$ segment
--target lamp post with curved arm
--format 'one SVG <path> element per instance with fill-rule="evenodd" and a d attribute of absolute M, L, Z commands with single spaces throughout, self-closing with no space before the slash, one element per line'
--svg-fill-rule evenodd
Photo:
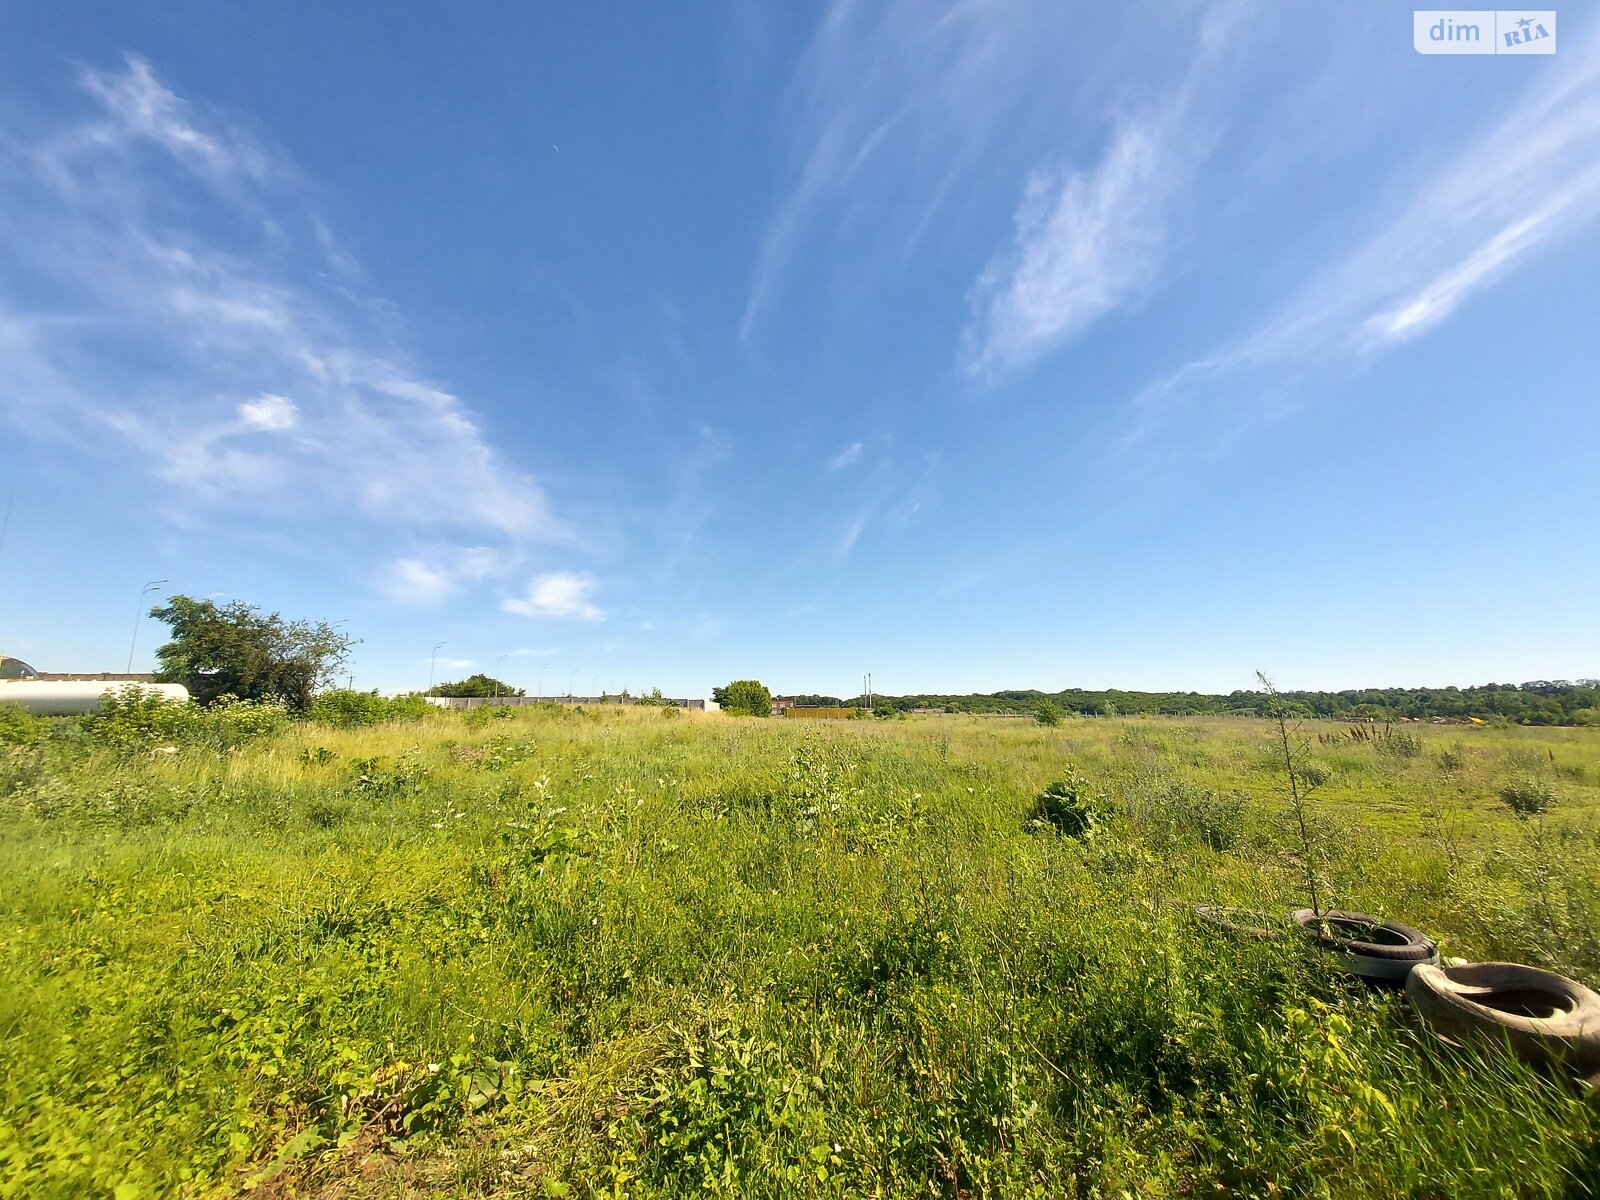
<path fill-rule="evenodd" d="M 434 683 L 437 650 L 447 644 L 445 641 L 440 641 L 433 646 L 430 656 L 430 670 L 428 687 L 428 691 L 431 693 Z"/>
<path fill-rule="evenodd" d="M 130 645 L 130 652 L 128 657 L 127 672 L 131 675 L 139 627 L 143 616 L 143 602 L 146 595 L 170 581 L 166 579 L 147 582 L 144 586 L 139 597 Z"/>

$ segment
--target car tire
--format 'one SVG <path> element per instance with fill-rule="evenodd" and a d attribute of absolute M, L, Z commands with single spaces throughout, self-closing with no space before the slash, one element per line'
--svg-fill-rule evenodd
<path fill-rule="evenodd" d="M 1495 1040 L 1507 1045 L 1517 1056 L 1528 1062 L 1567 1062 L 1581 1072 L 1600 1072 L 1600 995 L 1582 984 L 1556 973 L 1525 965 L 1494 962 L 1445 967 L 1421 966 L 1412 972 L 1406 983 L 1406 995 L 1418 1017 L 1450 1041 Z"/>
<path fill-rule="evenodd" d="M 1298 909 L 1291 914 L 1291 919 L 1315 945 L 1332 955 L 1346 972 L 1373 981 L 1393 983 L 1403 982 L 1417 965 L 1436 965 L 1439 961 L 1438 945 L 1416 929 L 1362 913 L 1334 910 L 1317 913 L 1311 909 Z"/>

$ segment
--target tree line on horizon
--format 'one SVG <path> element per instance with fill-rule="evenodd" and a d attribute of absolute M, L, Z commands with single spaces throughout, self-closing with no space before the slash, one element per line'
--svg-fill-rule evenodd
<path fill-rule="evenodd" d="M 171 638 L 157 649 L 158 678 L 184 684 L 203 705 L 226 696 L 245 700 L 280 700 L 295 712 L 308 710 L 318 694 L 333 685 L 356 640 L 325 621 L 289 620 L 239 600 L 222 605 L 176 593 L 149 613 L 169 626 Z M 1475 719 L 1530 725 L 1600 725 L 1600 678 L 1465 687 L 1352 689 L 1337 691 L 1285 691 L 1278 694 L 1288 715 L 1342 720 Z M 1022 689 L 983 694 L 872 695 L 870 704 L 880 715 L 928 709 L 953 713 L 1037 715 L 1051 703 L 1066 715 L 1268 715 L 1273 700 L 1264 692 L 1236 690 L 1228 694 L 1069 689 L 1056 692 Z M 713 697 L 728 711 L 765 715 L 770 709 L 771 693 L 757 680 L 739 680 L 713 690 Z M 429 694 L 445 696 L 521 695 L 523 690 L 480 673 L 463 680 L 434 685 Z M 809 694 L 792 697 L 800 705 L 865 708 L 868 698 Z M 659 689 L 641 702 L 663 702 Z"/>
<path fill-rule="evenodd" d="M 1534 681 L 1517 684 L 1487 684 L 1469 687 L 1351 689 L 1339 691 L 1282 691 L 1280 697 L 1289 715 L 1340 720 L 1477 719 L 1531 725 L 1600 725 L 1600 680 L 1584 679 L 1576 681 Z M 1032 688 L 989 693 L 873 695 L 873 707 L 904 712 L 933 710 L 952 713 L 1034 715 L 1042 701 L 1054 702 L 1065 713 L 1080 715 L 1268 716 L 1271 700 L 1265 692 L 1238 690 L 1228 694 L 1071 689 L 1051 693 Z M 792 697 L 798 705 L 864 706 L 867 698 L 809 694 Z"/>

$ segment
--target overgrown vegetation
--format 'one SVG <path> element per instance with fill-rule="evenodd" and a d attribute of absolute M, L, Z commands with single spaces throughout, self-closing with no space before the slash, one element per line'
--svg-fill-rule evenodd
<path fill-rule="evenodd" d="M 1489 1050 L 1451 1051 L 1418 1031 L 1395 996 L 1344 983 L 1293 942 L 1232 939 L 1186 917 L 1197 900 L 1278 912 L 1305 902 L 1301 839 L 1287 808 L 1281 732 L 1263 721 L 1123 719 L 1041 724 L 960 717 L 823 723 L 671 718 L 660 708 L 435 710 L 413 700 L 368 724 L 369 697 L 346 692 L 305 720 L 249 702 L 199 710 L 192 728 L 135 698 L 102 718 L 40 722 L 0 713 L 0 1196 L 36 1197 L 279 1196 L 1100 1196 L 1577 1197 L 1600 1187 L 1600 1112 L 1579 1085 Z M 1442 938 L 1446 954 L 1524 961 L 1600 981 L 1600 735 L 1588 730 L 1418 729 L 1416 756 L 1353 740 L 1291 749 L 1298 778 L 1319 783 L 1308 820 L 1322 902 L 1407 920 Z M 1523 820 L 1503 797 L 1532 783 L 1560 794 L 1558 806 Z"/>
<path fill-rule="evenodd" d="M 321 693 L 316 697 L 309 714 L 313 720 L 339 727 L 370 725 L 390 721 L 419 719 L 430 710 L 422 695 L 413 693 L 394 697 L 385 697 L 376 693 L 342 689 L 333 689 Z"/>

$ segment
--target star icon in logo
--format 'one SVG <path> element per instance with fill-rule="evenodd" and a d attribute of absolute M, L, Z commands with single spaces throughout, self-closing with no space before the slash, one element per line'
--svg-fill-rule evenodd
<path fill-rule="evenodd" d="M 1517 22 L 1519 26 L 1524 32 L 1533 22 L 1530 18 L 1524 17 Z"/>

